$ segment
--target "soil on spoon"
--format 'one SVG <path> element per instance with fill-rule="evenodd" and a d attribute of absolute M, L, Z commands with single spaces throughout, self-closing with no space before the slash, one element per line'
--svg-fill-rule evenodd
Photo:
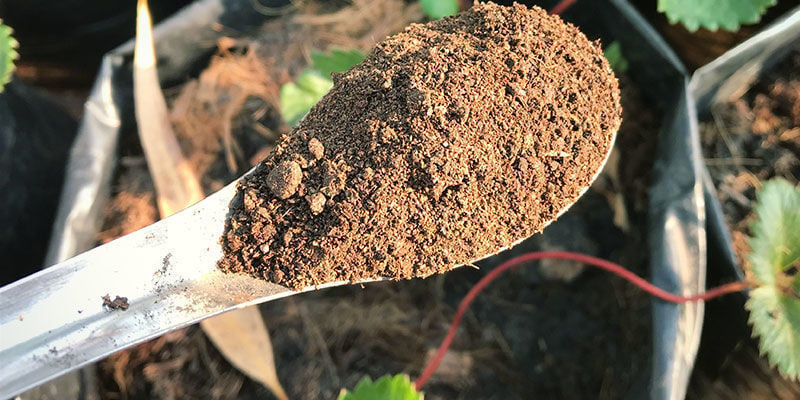
<path fill-rule="evenodd" d="M 250 175 L 241 182 L 222 241 L 225 255 L 219 264 L 224 271 L 248 273 L 295 289 L 336 281 L 383 277 L 399 279 L 428 276 L 494 253 L 543 229 L 560 211 L 576 200 L 601 166 L 621 119 L 619 87 L 598 43 L 592 43 L 574 27 L 540 9 L 521 6 L 505 7 L 478 3 L 468 12 L 423 25 L 416 24 L 379 44 L 362 64 L 334 78 L 334 88 Z"/>

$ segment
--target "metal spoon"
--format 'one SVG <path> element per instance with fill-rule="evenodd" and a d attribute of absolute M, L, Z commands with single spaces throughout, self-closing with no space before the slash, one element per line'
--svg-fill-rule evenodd
<path fill-rule="evenodd" d="M 298 293 L 347 284 L 351 282 L 334 282 L 297 291 L 243 274 L 223 274 L 215 264 L 223 256 L 219 240 L 223 232 L 230 202 L 236 194 L 236 181 L 191 207 L 159 222 L 34 274 L 0 289 L 0 398 L 7 398 L 118 351 L 209 317 L 238 308 L 282 298 Z M 104 298 L 114 299 L 118 296 L 127 298 L 126 310 L 104 304 Z M 613 140 L 603 164 L 607 161 L 613 146 Z M 569 203 L 556 218 L 571 208 Z M 593 183 L 603 167 L 591 178 Z"/>

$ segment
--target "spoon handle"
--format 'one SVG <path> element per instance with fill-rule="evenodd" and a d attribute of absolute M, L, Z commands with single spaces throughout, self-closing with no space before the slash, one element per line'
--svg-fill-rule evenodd
<path fill-rule="evenodd" d="M 131 234 L 55 265 L 0 289 L 0 398 L 9 398 L 39 384 L 123 349 L 170 331 L 235 308 L 280 298 L 296 293 L 284 287 L 244 275 L 224 274 L 215 267 L 222 254 L 218 241 L 223 231 L 229 203 L 235 194 L 235 182 L 182 212 Z M 114 302 L 117 296 L 127 298 L 127 305 L 121 301 Z"/>

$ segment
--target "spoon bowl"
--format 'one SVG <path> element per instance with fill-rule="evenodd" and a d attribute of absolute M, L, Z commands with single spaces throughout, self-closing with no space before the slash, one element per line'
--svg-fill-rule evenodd
<path fill-rule="evenodd" d="M 217 262 L 222 256 L 222 248 L 219 243 L 229 211 L 228 205 L 236 195 L 238 180 L 185 210 L 133 233 L 86 252 L 1 288 L 0 293 L 0 369 L 0 398 L 7 398 L 101 358 L 168 332 L 234 309 L 275 300 L 300 293 L 349 284 L 361 284 L 383 279 L 373 279 L 354 282 L 341 281 L 295 290 L 244 274 L 225 274 L 217 268 Z M 105 305 L 104 298 L 112 299 L 125 297 L 127 310 Z M 490 257 L 523 240 L 473 261 Z M 574 202 L 561 209 L 557 216 L 563 215 Z M 613 147 L 613 141 L 604 159 L 604 165 Z M 594 182 L 602 168 L 591 177 Z M 588 190 L 588 186 L 581 190 L 581 195 Z"/>

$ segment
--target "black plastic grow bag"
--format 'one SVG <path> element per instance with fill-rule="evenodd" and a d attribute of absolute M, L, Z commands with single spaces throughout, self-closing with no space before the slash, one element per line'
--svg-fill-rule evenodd
<path fill-rule="evenodd" d="M 53 223 L 64 178 L 64 170 L 77 129 L 76 121 L 36 89 L 14 78 L 0 94 L 0 222 L 0 285 L 7 284 L 39 270 L 44 264 L 44 257 Z"/>
<path fill-rule="evenodd" d="M 761 73 L 780 61 L 790 51 L 795 48 L 800 40 L 800 6 L 781 18 L 750 39 L 730 50 L 712 62 L 696 71 L 692 77 L 690 84 L 690 90 L 695 102 L 698 116 L 707 114 L 714 105 L 738 99 L 757 79 Z M 697 160 L 702 167 L 704 175 L 704 189 L 708 205 L 709 239 L 713 240 L 715 255 L 720 256 L 728 273 L 743 279 L 743 273 L 736 259 L 729 230 L 725 224 L 716 192 L 709 178 L 705 164 L 702 159 Z"/>
<path fill-rule="evenodd" d="M 762 73 L 783 59 L 800 41 L 800 7 L 796 7 L 782 17 L 776 20 L 760 32 L 695 72 L 691 79 L 689 88 L 697 115 L 702 119 L 716 105 L 738 99 L 754 84 Z M 710 303 L 700 352 L 705 364 L 716 369 L 732 350 L 751 335 L 747 324 L 747 313 L 744 308 L 747 297 L 741 292 Z M 704 196 L 707 207 L 709 286 L 714 286 L 736 280 L 744 280 L 744 272 L 739 264 L 733 247 L 732 236 L 727 224 L 711 178 L 702 155 L 691 160 L 701 168 Z M 696 146 L 700 146 L 699 138 L 695 136 Z"/>

